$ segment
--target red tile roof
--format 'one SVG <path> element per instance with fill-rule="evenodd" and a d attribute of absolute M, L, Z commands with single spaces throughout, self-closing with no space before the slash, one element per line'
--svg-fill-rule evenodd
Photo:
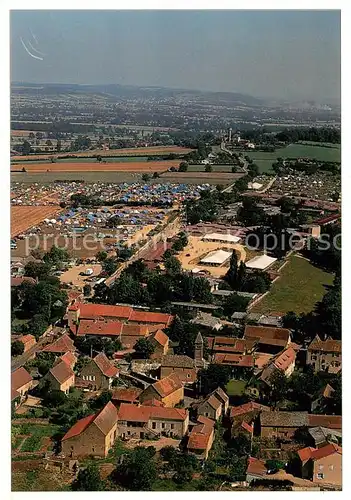
<path fill-rule="evenodd" d="M 315 351 L 326 352 L 341 353 L 342 347 L 342 342 L 339 340 L 334 340 L 330 338 L 329 338 L 324 341 L 323 341 L 318 337 L 320 336 L 316 336 L 315 338 L 308 347 L 308 351 L 312 351 L 313 352 Z"/>
<path fill-rule="evenodd" d="M 164 347 L 165 346 L 166 346 L 169 340 L 169 337 L 161 330 L 157 330 L 155 334 L 153 335 L 153 339 L 160 345 Z"/>
<path fill-rule="evenodd" d="M 157 391 L 159 395 L 163 398 L 167 396 L 177 390 L 183 387 L 183 385 L 180 379 L 177 374 L 173 373 L 172 374 L 152 384 L 153 388 Z"/>
<path fill-rule="evenodd" d="M 79 435 L 93 422 L 95 418 L 95 414 L 88 416 L 81 419 L 76 422 L 67 432 L 63 437 L 62 440 L 63 441 L 68 439 Z"/>
<path fill-rule="evenodd" d="M 309 414 L 308 417 L 308 426 L 311 427 L 319 427 L 319 426 L 328 428 L 333 429 L 341 429 L 342 427 L 342 418 L 341 416 L 333 415 L 325 415 Z"/>
<path fill-rule="evenodd" d="M 76 305 L 80 312 L 79 317 L 83 319 L 91 319 L 99 317 L 103 317 L 118 318 L 128 320 L 132 312 L 132 308 L 127 306 L 120 306 L 88 303 L 86 304 L 80 303 Z"/>
<path fill-rule="evenodd" d="M 30 334 L 28 334 L 19 338 L 19 339 L 23 344 L 32 343 L 34 341 L 35 344 L 36 342 L 36 340 L 34 336 Z"/>
<path fill-rule="evenodd" d="M 304 448 L 297 451 L 299 452 L 297 452 L 300 458 L 303 463 L 307 462 L 312 456 L 312 454 L 315 450 L 315 448 L 311 447 L 306 447 Z"/>
<path fill-rule="evenodd" d="M 259 338 L 259 343 L 268 343 L 272 340 L 276 341 L 277 344 L 286 345 L 289 340 L 290 336 L 290 332 L 288 329 L 275 327 L 269 327 L 246 325 L 244 333 L 244 338 Z"/>
<path fill-rule="evenodd" d="M 149 332 L 149 327 L 148 325 L 138 324 L 123 324 L 122 327 L 122 336 L 126 337 L 131 336 L 146 336 Z"/>
<path fill-rule="evenodd" d="M 260 476 L 264 476 L 267 474 L 267 470 L 265 466 L 265 462 L 254 457 L 249 457 L 247 469 L 247 474 L 257 475 Z"/>
<path fill-rule="evenodd" d="M 143 404 L 145 406 L 153 406 L 164 407 L 164 403 L 163 402 L 151 397 L 150 399 L 144 399 Z"/>
<path fill-rule="evenodd" d="M 342 454 L 342 448 L 334 443 L 330 443 L 318 449 L 310 447 L 307 447 L 302 449 L 297 452 L 302 462 L 304 463 L 311 459 L 314 460 L 318 460 L 326 457 L 336 453 Z"/>
<path fill-rule="evenodd" d="M 12 390 L 17 390 L 19 389 L 33 380 L 33 378 L 32 377 L 24 367 L 21 367 L 11 373 L 11 386 Z"/>
<path fill-rule="evenodd" d="M 137 400 L 142 390 L 137 388 L 118 388 L 120 389 L 115 389 L 112 394 L 112 400 L 116 400 L 128 402 L 133 402 Z"/>
<path fill-rule="evenodd" d="M 71 311 L 79 310 L 79 317 L 81 320 L 86 319 L 109 318 L 113 318 L 143 323 L 164 324 L 167 326 L 171 323 L 173 316 L 168 314 L 155 312 L 148 312 L 136 310 L 128 306 L 119 306 L 88 303 L 77 303 L 72 305 L 67 308 Z"/>
<path fill-rule="evenodd" d="M 41 350 L 44 352 L 64 353 L 70 351 L 75 351 L 75 347 L 73 342 L 67 334 L 65 334 L 62 336 L 57 340 L 51 344 L 50 344 Z"/>
<path fill-rule="evenodd" d="M 73 368 L 75 364 L 77 361 L 77 357 L 70 351 L 67 352 L 61 356 L 61 360 L 65 362 L 66 364 L 72 368 Z"/>
<path fill-rule="evenodd" d="M 188 414 L 185 409 L 169 408 L 164 407 L 148 406 L 144 405 L 138 406 L 131 404 L 122 403 L 119 409 L 118 414 L 119 421 L 147 422 L 151 419 L 170 420 L 182 421 L 186 420 Z"/>
<path fill-rule="evenodd" d="M 74 373 L 71 368 L 65 361 L 62 361 L 52 367 L 50 370 L 51 375 L 61 384 L 62 384 L 74 375 Z"/>
<path fill-rule="evenodd" d="M 106 405 L 96 416 L 94 420 L 95 425 L 102 431 L 105 436 L 110 432 L 113 427 L 117 422 L 118 418 L 118 413 L 116 408 L 110 400 Z"/>
<path fill-rule="evenodd" d="M 128 320 L 131 321 L 143 323 L 164 324 L 168 326 L 171 322 L 173 320 L 173 316 L 168 314 L 162 313 L 152 312 L 148 312 L 133 310 Z"/>
<path fill-rule="evenodd" d="M 251 434 L 253 433 L 253 426 L 248 424 L 246 421 L 244 421 L 241 423 L 241 427 L 245 430 Z"/>
<path fill-rule="evenodd" d="M 253 354 L 255 362 L 255 367 L 260 368 L 262 368 L 268 364 L 270 360 L 274 357 L 274 355 L 266 353 L 260 353 L 258 352 Z"/>
<path fill-rule="evenodd" d="M 330 443 L 325 446 L 317 449 L 312 453 L 312 460 L 318 460 L 326 457 L 331 455 L 335 453 L 342 454 L 342 447 L 341 447 L 334 443 Z"/>
<path fill-rule="evenodd" d="M 12 388 L 11 391 L 11 401 L 12 401 L 18 397 L 20 397 L 20 393 L 16 390 Z"/>
<path fill-rule="evenodd" d="M 84 319 L 80 320 L 77 333 L 78 336 L 92 335 L 111 336 L 115 336 L 120 337 L 122 330 L 122 322 L 113 320 L 108 321 L 100 320 L 88 320 Z"/>
<path fill-rule="evenodd" d="M 268 407 L 254 402 L 250 402 L 245 404 L 244 404 L 237 407 L 232 407 L 230 411 L 230 417 L 233 418 L 249 413 L 256 411 L 258 412 L 261 411 L 268 411 L 271 409 Z"/>
<path fill-rule="evenodd" d="M 120 421 L 141 422 L 145 423 L 149 421 L 150 417 L 150 412 L 151 406 L 138 406 L 131 404 L 121 403 L 120 407 L 118 411 L 118 420 Z"/>
<path fill-rule="evenodd" d="M 228 364 L 237 366 L 242 367 L 247 367 L 249 368 L 254 367 L 254 357 L 251 355 L 232 354 L 216 353 L 214 357 L 214 362 L 220 364 Z"/>
<path fill-rule="evenodd" d="M 197 420 L 198 422 L 209 426 L 213 426 L 214 425 L 214 421 L 211 419 L 202 415 L 199 415 L 197 418 Z"/>
<path fill-rule="evenodd" d="M 231 352 L 242 353 L 247 352 L 252 350 L 257 340 L 248 339 L 244 339 L 228 337 L 215 337 L 213 342 L 211 344 L 212 349 L 218 352 Z"/>
<path fill-rule="evenodd" d="M 69 429 L 62 439 L 63 441 L 81 434 L 93 423 L 102 431 L 104 435 L 107 435 L 116 423 L 118 418 L 117 410 L 114 405 L 109 401 L 104 408 L 100 411 L 94 414 L 81 419 Z"/>
<path fill-rule="evenodd" d="M 218 400 L 215 395 L 211 394 L 206 400 L 206 401 L 210 406 L 216 410 L 221 407 L 222 404 L 221 401 Z"/>
<path fill-rule="evenodd" d="M 118 373 L 119 372 L 118 368 L 113 365 L 108 359 L 104 353 L 99 353 L 94 359 L 94 361 L 102 373 L 107 377 L 115 377 Z"/>
<path fill-rule="evenodd" d="M 296 357 L 296 353 L 294 349 L 290 347 L 277 356 L 277 357 L 274 362 L 274 365 L 279 369 L 283 371 L 287 370 L 295 361 Z"/>
<path fill-rule="evenodd" d="M 205 450 L 208 448 L 209 442 L 214 431 L 214 422 L 208 418 L 206 422 L 202 422 L 198 420 L 199 423 L 193 427 L 189 435 L 187 446 L 188 450 Z"/>

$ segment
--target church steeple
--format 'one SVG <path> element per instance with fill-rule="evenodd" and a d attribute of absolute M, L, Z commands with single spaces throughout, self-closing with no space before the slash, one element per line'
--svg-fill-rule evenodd
<path fill-rule="evenodd" d="M 201 333 L 199 332 L 195 340 L 195 365 L 197 366 L 201 366 L 203 362 L 203 361 L 204 341 L 203 340 Z"/>

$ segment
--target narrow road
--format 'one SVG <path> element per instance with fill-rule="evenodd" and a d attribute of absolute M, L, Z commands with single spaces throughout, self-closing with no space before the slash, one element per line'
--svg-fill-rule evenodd
<path fill-rule="evenodd" d="M 141 258 L 142 254 L 151 247 L 156 244 L 160 241 L 162 241 L 162 237 L 167 238 L 171 237 L 178 233 L 180 229 L 181 223 L 180 218 L 178 214 L 177 218 L 169 222 L 160 232 L 153 236 L 146 242 L 144 246 L 137 251 L 129 260 L 121 264 L 117 270 L 110 276 L 105 280 L 105 285 L 110 287 L 120 275 L 125 268 L 135 261 Z M 176 227 L 170 234 L 169 229 L 172 224 Z M 178 222 L 178 225 L 175 223 Z"/>

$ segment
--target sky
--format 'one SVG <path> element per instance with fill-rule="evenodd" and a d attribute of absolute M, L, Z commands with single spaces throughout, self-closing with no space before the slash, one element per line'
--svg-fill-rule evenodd
<path fill-rule="evenodd" d="M 255 96 L 291 100 L 311 100 L 326 102 L 340 98 L 340 71 L 341 59 L 339 11 L 109 11 L 63 11 L 12 11 L 10 20 L 11 38 L 11 80 L 34 83 L 123 84 L 139 86 L 151 86 L 218 91 L 238 92 Z M 39 58 L 32 57 L 23 46 L 21 38 L 31 54 Z"/>

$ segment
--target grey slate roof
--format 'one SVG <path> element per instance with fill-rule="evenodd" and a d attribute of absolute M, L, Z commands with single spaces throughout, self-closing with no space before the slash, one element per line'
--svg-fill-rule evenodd
<path fill-rule="evenodd" d="M 290 411 L 272 411 L 268 412 L 261 412 L 261 427 L 297 427 L 308 426 L 309 424 L 308 412 Z"/>

